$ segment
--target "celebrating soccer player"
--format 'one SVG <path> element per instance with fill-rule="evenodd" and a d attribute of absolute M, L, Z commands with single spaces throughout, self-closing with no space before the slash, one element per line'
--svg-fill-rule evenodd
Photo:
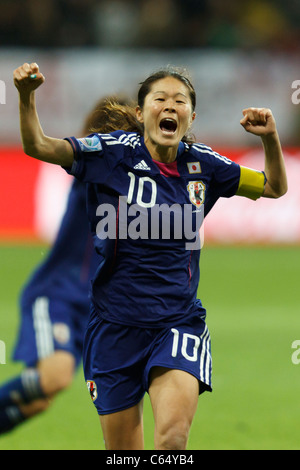
<path fill-rule="evenodd" d="M 107 449 L 143 449 L 143 426 L 142 413 L 144 392 L 149 392 L 155 423 L 155 448 L 161 449 L 185 450 L 192 421 L 196 411 L 199 395 L 206 390 L 211 391 L 211 364 L 210 337 L 206 322 L 206 311 L 197 297 L 200 249 L 189 248 L 191 230 L 178 235 L 178 216 L 183 227 L 188 207 L 192 209 L 192 225 L 197 225 L 197 216 L 202 210 L 205 217 L 220 197 L 243 196 L 256 199 L 261 196 L 275 198 L 282 196 L 287 190 L 285 167 L 275 121 L 271 110 L 263 108 L 249 108 L 243 111 L 242 127 L 261 138 L 265 152 L 264 172 L 242 167 L 203 144 L 194 144 L 189 134 L 195 116 L 196 96 L 194 88 L 187 76 L 175 69 L 162 70 L 148 77 L 139 87 L 136 117 L 142 128 L 141 132 L 127 132 L 123 129 L 107 134 L 95 132 L 86 138 L 56 139 L 45 135 L 39 121 L 35 103 L 35 89 L 45 81 L 35 63 L 22 65 L 14 73 L 14 82 L 19 92 L 20 104 L 20 125 L 24 151 L 32 157 L 63 166 L 66 171 L 87 184 L 87 208 L 95 249 L 101 259 L 91 287 L 91 314 L 84 341 L 84 371 L 90 394 L 99 414 Z M 170 217 L 169 232 L 151 224 L 154 212 L 162 206 L 173 209 L 174 217 Z M 114 236 L 104 236 L 98 225 L 104 216 L 103 206 L 115 216 L 106 222 L 115 226 Z M 124 199 L 128 206 L 127 215 L 119 210 Z M 127 230 L 118 230 L 125 222 Z"/>

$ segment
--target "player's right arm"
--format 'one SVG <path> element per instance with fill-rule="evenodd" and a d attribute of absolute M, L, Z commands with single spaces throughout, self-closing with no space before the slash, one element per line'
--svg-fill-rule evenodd
<path fill-rule="evenodd" d="M 13 76 L 15 85 L 19 93 L 19 102 L 20 130 L 24 152 L 31 157 L 47 162 L 60 165 L 66 167 L 71 167 L 74 159 L 73 149 L 68 141 L 61 139 L 52 138 L 45 135 L 41 126 L 36 108 L 35 91 L 45 81 L 45 77 L 39 71 L 39 66 L 35 63 L 30 64 L 26 63 L 14 70 Z"/>

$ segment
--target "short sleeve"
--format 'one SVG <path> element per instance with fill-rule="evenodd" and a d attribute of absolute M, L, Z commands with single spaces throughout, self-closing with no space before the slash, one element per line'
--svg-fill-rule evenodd
<path fill-rule="evenodd" d="M 101 134 L 92 134 L 83 138 L 69 137 L 65 138 L 72 146 L 74 153 L 74 160 L 71 168 L 64 168 L 67 172 L 83 182 L 96 183 L 104 183 L 107 179 L 115 166 L 120 156 L 120 151 L 117 153 L 107 148 Z"/>
<path fill-rule="evenodd" d="M 222 197 L 226 197 L 228 198 L 234 196 L 238 190 L 240 178 L 240 166 L 228 158 L 220 155 L 214 151 L 214 166 L 212 182 L 214 188 L 215 194 L 217 198 Z"/>

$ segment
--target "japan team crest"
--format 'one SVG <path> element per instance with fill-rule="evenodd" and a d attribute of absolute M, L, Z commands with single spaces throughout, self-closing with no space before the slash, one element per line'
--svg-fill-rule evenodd
<path fill-rule="evenodd" d="M 203 204 L 205 197 L 205 184 L 201 181 L 192 181 L 188 183 L 187 189 L 189 193 L 189 198 L 193 205 L 194 205 L 198 207 Z"/>
<path fill-rule="evenodd" d="M 96 383 L 95 382 L 91 380 L 87 380 L 87 387 L 88 389 L 93 402 L 97 399 L 98 396 Z"/>

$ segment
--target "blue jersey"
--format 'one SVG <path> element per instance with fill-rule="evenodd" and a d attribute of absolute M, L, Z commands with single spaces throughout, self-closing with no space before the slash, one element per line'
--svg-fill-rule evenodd
<path fill-rule="evenodd" d="M 67 171 L 88 184 L 88 213 L 96 250 L 101 259 L 92 286 L 92 298 L 98 316 L 114 323 L 146 327 L 162 327 L 187 322 L 195 316 L 205 316 L 205 310 L 197 296 L 197 292 L 200 274 L 199 267 L 200 248 L 191 242 L 199 229 L 197 215 L 202 212 L 206 215 L 220 197 L 230 197 L 237 193 L 240 177 L 240 166 L 199 143 L 191 146 L 181 142 L 179 146 L 176 160 L 168 165 L 154 161 L 146 148 L 143 138 L 137 134 L 117 131 L 110 134 L 92 134 L 84 139 L 67 138 L 73 147 L 75 159 L 72 168 Z"/>
<path fill-rule="evenodd" d="M 99 264 L 99 260 L 94 250 L 92 237 L 87 216 L 86 201 L 86 185 L 74 179 L 68 199 L 67 207 L 55 241 L 46 259 L 35 271 L 24 288 L 22 294 L 21 300 L 22 304 L 27 304 L 31 303 L 40 296 L 44 296 L 58 300 L 62 299 L 71 303 L 82 305 L 84 312 L 89 312 L 89 293 L 91 280 L 94 276 L 96 269 Z"/>

